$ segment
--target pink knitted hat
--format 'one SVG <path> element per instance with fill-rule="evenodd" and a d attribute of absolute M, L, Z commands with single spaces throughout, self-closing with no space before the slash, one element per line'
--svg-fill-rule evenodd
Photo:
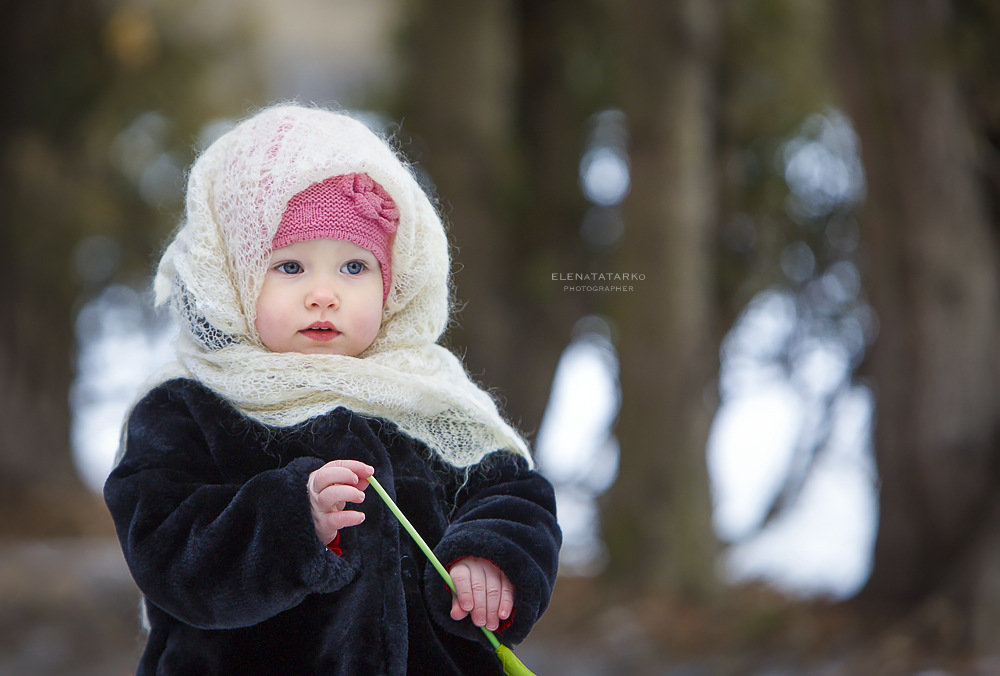
<path fill-rule="evenodd" d="M 388 296 L 391 280 L 391 245 L 399 220 L 399 212 L 393 200 L 383 188 L 365 173 L 350 173 L 336 176 L 314 184 L 295 195 L 289 200 L 272 243 L 273 250 L 298 242 L 322 238 L 345 240 L 371 251 L 380 265 L 383 282 L 383 301 Z"/>

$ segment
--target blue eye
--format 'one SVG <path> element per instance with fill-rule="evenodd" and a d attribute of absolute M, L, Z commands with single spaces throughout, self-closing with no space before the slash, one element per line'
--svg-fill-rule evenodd
<path fill-rule="evenodd" d="M 288 261 L 280 264 L 275 267 L 276 270 L 285 274 L 294 275 L 301 273 L 303 269 L 299 263 L 294 261 Z"/>
<path fill-rule="evenodd" d="M 342 267 L 343 271 L 350 275 L 357 275 L 364 271 L 365 267 L 364 263 L 360 261 L 351 261 L 347 263 Z"/>

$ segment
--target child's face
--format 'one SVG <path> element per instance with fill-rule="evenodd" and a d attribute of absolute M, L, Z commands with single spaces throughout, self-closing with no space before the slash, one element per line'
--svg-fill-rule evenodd
<path fill-rule="evenodd" d="M 350 242 L 340 240 L 317 239 L 294 243 L 273 251 L 256 306 L 256 329 L 265 346 L 275 352 L 292 352 L 357 356 L 372 344 L 380 328 L 383 302 L 383 284 L 379 264 L 371 252 Z"/>

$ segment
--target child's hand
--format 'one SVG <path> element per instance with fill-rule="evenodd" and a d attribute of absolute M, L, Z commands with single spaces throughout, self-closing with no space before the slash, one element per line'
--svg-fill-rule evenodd
<path fill-rule="evenodd" d="M 513 611 L 514 597 L 514 587 L 502 570 L 488 560 L 476 557 L 466 557 L 458 561 L 449 568 L 456 590 L 450 616 L 457 621 L 469 615 L 475 625 L 494 631 L 499 627 L 500 622 L 508 619 Z"/>
<path fill-rule="evenodd" d="M 312 517 L 318 537 L 322 543 L 327 544 L 334 540 L 339 529 L 360 524 L 364 521 L 365 515 L 359 511 L 344 509 L 347 503 L 362 503 L 365 496 L 364 491 L 368 486 L 367 478 L 373 475 L 375 469 L 364 463 L 353 460 L 338 460 L 329 462 L 311 473 L 307 483 Z"/>

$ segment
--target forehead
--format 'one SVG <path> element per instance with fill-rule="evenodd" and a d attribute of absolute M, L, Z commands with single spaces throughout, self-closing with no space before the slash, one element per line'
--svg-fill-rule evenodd
<path fill-rule="evenodd" d="M 280 257 L 314 257 L 333 258 L 354 257 L 375 259 L 374 253 L 350 241 L 337 239 L 318 238 L 310 240 L 301 241 L 273 250 L 271 254 L 272 259 Z"/>

